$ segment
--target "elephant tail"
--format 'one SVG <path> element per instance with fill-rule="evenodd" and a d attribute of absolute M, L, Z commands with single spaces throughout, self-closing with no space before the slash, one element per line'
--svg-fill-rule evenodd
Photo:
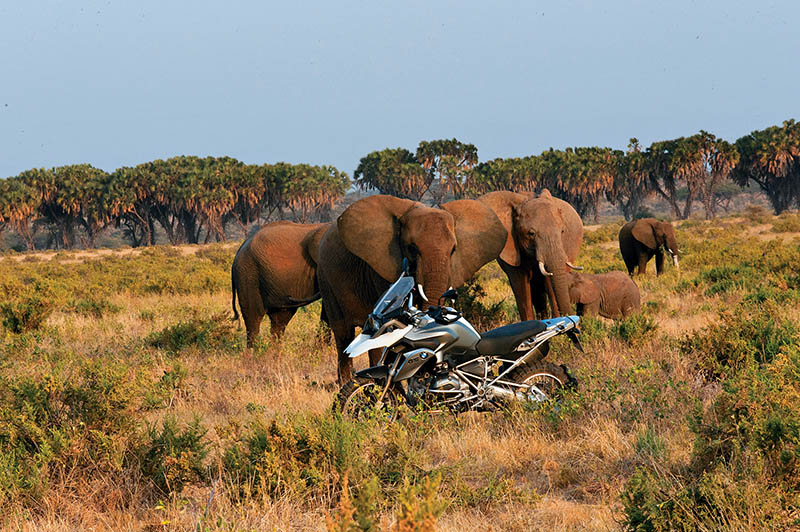
<path fill-rule="evenodd" d="M 235 274 L 232 270 L 231 282 L 232 281 L 232 301 L 233 316 L 231 321 L 239 321 L 239 314 L 237 310 L 236 303 L 237 288 Z"/>
<path fill-rule="evenodd" d="M 315 301 L 321 297 L 320 292 L 317 292 L 310 297 L 305 299 L 298 299 L 290 297 L 287 297 L 289 303 L 288 307 L 292 308 L 297 307 L 301 307 L 309 304 Z"/>

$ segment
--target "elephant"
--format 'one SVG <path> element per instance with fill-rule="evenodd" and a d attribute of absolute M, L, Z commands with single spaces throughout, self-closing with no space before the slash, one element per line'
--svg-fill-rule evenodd
<path fill-rule="evenodd" d="M 343 350 L 354 338 L 355 327 L 362 326 L 378 298 L 401 274 L 403 259 L 408 260 L 408 270 L 419 284 L 418 295 L 434 304 L 451 287 L 458 287 L 473 276 L 483 265 L 495 259 L 503 248 L 506 233 L 501 223 L 487 206 L 475 200 L 458 200 L 446 203 L 439 208 L 428 207 L 418 202 L 385 195 L 374 195 L 355 202 L 344 211 L 325 233 L 320 244 L 320 260 L 317 273 L 324 306 L 336 343 L 338 354 L 338 377 L 341 384 L 351 379 L 352 363 Z M 370 353 L 371 363 L 376 363 L 374 353 Z M 419 306 L 426 307 L 424 299 Z"/>
<path fill-rule="evenodd" d="M 236 306 L 237 297 L 247 332 L 247 346 L 252 348 L 259 333 L 261 322 L 265 314 L 269 315 L 272 336 L 276 339 L 280 338 L 290 320 L 298 308 L 320 298 L 316 277 L 319 244 L 323 234 L 331 224 L 301 224 L 285 221 L 266 224 L 241 245 L 234 258 L 231 272 L 232 288 L 232 304 L 235 321 L 239 318 Z M 321 319 L 325 320 L 324 308 Z"/>
<path fill-rule="evenodd" d="M 633 276 L 635 268 L 638 264 L 638 275 L 645 274 L 647 262 L 655 255 L 657 275 L 661 275 L 663 271 L 664 256 L 661 248 L 665 247 L 672 257 L 675 268 L 679 269 L 678 255 L 679 251 L 674 229 L 668 221 L 661 222 L 654 218 L 644 218 L 629 222 L 622 227 L 619 233 L 620 250 L 630 276 Z"/>
<path fill-rule="evenodd" d="M 507 232 L 507 240 L 497 262 L 506 274 L 515 297 L 521 321 L 547 317 L 547 306 L 548 298 L 553 316 L 565 315 L 571 312 L 568 269 L 582 269 L 574 264 L 578 255 L 583 236 L 583 226 L 581 218 L 570 204 L 552 196 L 546 188 L 537 197 L 506 191 L 491 192 L 482 196 L 478 199 L 491 208 L 502 222 Z"/>
<path fill-rule="evenodd" d="M 571 302 L 577 305 L 577 315 L 599 315 L 606 318 L 616 319 L 626 317 L 640 310 L 640 294 L 638 288 L 629 275 L 621 271 L 612 271 L 607 273 L 597 274 L 570 273 L 571 280 L 569 290 Z"/>

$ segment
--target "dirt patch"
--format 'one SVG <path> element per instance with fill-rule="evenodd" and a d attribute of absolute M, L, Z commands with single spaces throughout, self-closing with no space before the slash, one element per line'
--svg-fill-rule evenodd
<path fill-rule="evenodd" d="M 9 258 L 18 262 L 28 261 L 35 262 L 41 262 L 53 260 L 63 264 L 71 264 L 82 263 L 91 260 L 96 260 L 111 257 L 139 256 L 147 247 L 141 248 L 101 249 L 56 252 L 52 251 L 30 252 L 7 256 Z M 192 245 L 169 246 L 171 250 L 176 250 L 183 256 L 189 256 L 197 254 L 200 250 L 204 249 L 205 245 Z M 231 248 L 236 247 L 241 243 L 237 242 L 227 242 L 220 245 L 224 248 Z M 62 253 L 63 259 L 57 256 Z"/>

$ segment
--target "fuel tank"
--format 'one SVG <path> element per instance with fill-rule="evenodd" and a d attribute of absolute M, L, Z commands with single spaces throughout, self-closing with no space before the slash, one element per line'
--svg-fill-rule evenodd
<path fill-rule="evenodd" d="M 404 340 L 416 348 L 425 348 L 437 351 L 453 349 L 461 351 L 472 351 L 480 338 L 479 333 L 462 317 L 452 323 L 446 324 L 439 323 L 432 319 L 420 324 L 405 335 Z"/>

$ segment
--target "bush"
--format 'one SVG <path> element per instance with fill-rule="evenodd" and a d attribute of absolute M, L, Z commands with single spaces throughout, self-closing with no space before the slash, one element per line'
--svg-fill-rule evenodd
<path fill-rule="evenodd" d="M 68 376 L 55 371 L 39 378 L 25 377 L 0 381 L 0 504 L 4 498 L 35 501 L 45 493 L 51 478 L 72 476 L 76 470 L 83 470 L 81 474 L 89 476 L 121 472 L 125 461 L 128 440 L 133 434 L 133 404 L 134 390 L 125 371 L 105 361 L 84 365 L 78 376 Z"/>
<path fill-rule="evenodd" d="M 148 336 L 146 342 L 151 346 L 164 349 L 175 354 L 188 346 L 195 346 L 202 349 L 215 349 L 228 350 L 240 348 L 240 340 L 233 324 L 225 314 L 219 314 L 207 319 L 195 318 L 188 321 L 182 321 L 175 325 L 169 326 Z"/>
<path fill-rule="evenodd" d="M 0 315 L 4 327 L 12 333 L 19 333 L 38 329 L 52 312 L 54 307 L 51 297 L 47 290 L 37 284 L 32 286 L 26 287 L 16 284 L 3 285 L 4 299 L 0 305 Z"/>
<path fill-rule="evenodd" d="M 456 305 L 468 321 L 479 330 L 486 331 L 512 322 L 513 310 L 504 299 L 493 303 L 485 303 L 487 293 L 482 281 L 475 277 L 457 289 L 458 295 Z"/>
<path fill-rule="evenodd" d="M 121 310 L 119 306 L 111 303 L 105 299 L 87 298 L 89 299 L 80 299 L 73 302 L 69 307 L 64 309 L 75 313 L 100 319 L 105 315 L 119 312 Z"/>
<path fill-rule="evenodd" d="M 767 209 L 760 205 L 747 205 L 743 213 L 742 214 L 745 219 L 751 222 L 759 224 L 764 224 L 772 219 L 772 214 Z"/>
<path fill-rule="evenodd" d="M 777 233 L 800 232 L 800 215 L 796 214 L 782 213 L 773 224 L 772 231 Z"/>
<path fill-rule="evenodd" d="M 603 225 L 595 230 L 584 232 L 583 243 L 586 246 L 600 243 L 613 241 L 617 239 L 621 228 L 627 222 L 623 221 Z"/>
<path fill-rule="evenodd" d="M 727 310 L 719 312 L 719 321 L 683 337 L 680 341 L 679 346 L 682 353 L 696 358 L 699 368 L 707 377 L 716 378 L 730 374 L 744 367 L 751 361 L 761 364 L 771 362 L 783 347 L 798 345 L 798 328 L 794 323 L 784 317 L 783 309 L 771 301 L 758 305 L 740 305 L 732 310 Z"/>
<path fill-rule="evenodd" d="M 138 450 L 142 472 L 164 493 L 179 493 L 187 483 L 205 479 L 203 461 L 208 453 L 207 446 L 203 439 L 207 431 L 197 417 L 179 432 L 175 418 L 168 417 L 164 420 L 160 431 L 154 426 L 148 427 L 146 443 Z"/>
<path fill-rule="evenodd" d="M 622 495 L 626 526 L 631 530 L 751 529 L 754 523 L 766 530 L 788 530 L 797 525 L 795 494 L 800 487 L 800 380 L 800 347 L 784 346 L 770 363 L 757 363 L 752 360 L 737 373 L 732 374 L 722 382 L 722 390 L 708 409 L 697 411 L 690 425 L 696 438 L 689 466 L 670 472 L 661 471 L 655 466 L 637 471 L 629 480 Z"/>
<path fill-rule="evenodd" d="M 616 322 L 611 327 L 611 332 L 625 342 L 631 345 L 640 345 L 657 330 L 657 325 L 653 319 L 643 313 L 637 313 Z"/>
<path fill-rule="evenodd" d="M 309 415 L 298 415 L 291 418 L 272 420 L 268 425 L 257 421 L 251 425 L 250 434 L 226 450 L 223 461 L 225 470 L 238 488 L 240 496 L 245 497 L 258 494 L 275 498 L 287 495 L 296 495 L 304 498 L 338 491 L 339 481 L 346 472 L 359 481 L 363 479 L 367 468 L 363 445 L 365 437 L 365 425 L 335 416 L 329 413 L 321 416 Z"/>

